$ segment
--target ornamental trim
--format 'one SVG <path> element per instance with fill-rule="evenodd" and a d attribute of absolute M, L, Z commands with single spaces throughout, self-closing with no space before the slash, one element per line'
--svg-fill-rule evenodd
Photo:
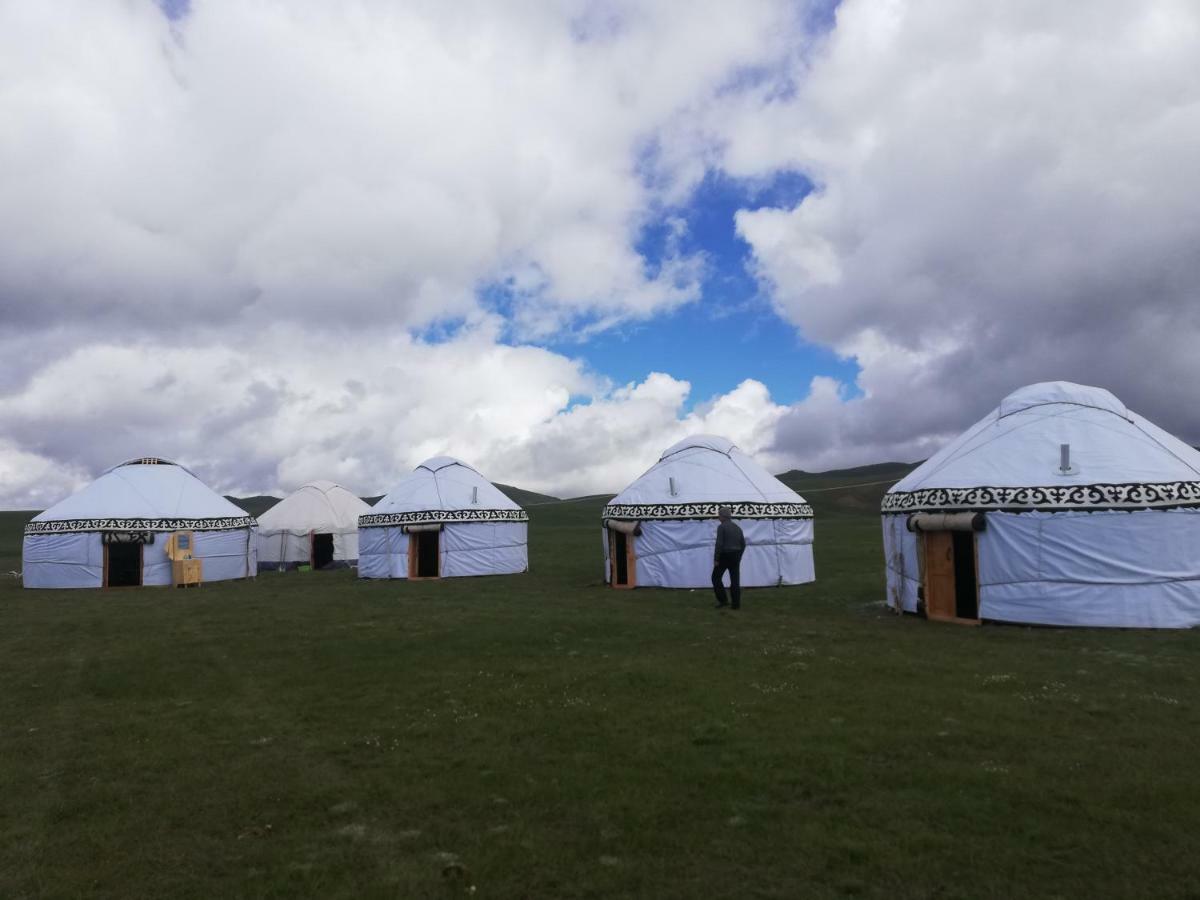
<path fill-rule="evenodd" d="M 687 520 L 716 518 L 718 509 L 722 506 L 729 506 L 733 519 L 810 519 L 814 517 L 812 506 L 806 503 L 732 502 L 699 502 L 678 504 L 610 504 L 604 508 L 602 519 L 647 520 Z"/>
<path fill-rule="evenodd" d="M 934 488 L 885 494 L 881 507 L 882 514 L 906 514 L 916 512 L 989 511 L 1017 512 L 1038 511 L 1089 511 L 1162 509 L 1200 507 L 1200 481 L 1178 481 L 1176 482 L 1074 485 L 1060 486 Z"/>
<path fill-rule="evenodd" d="M 383 527 L 423 524 L 475 523 L 488 522 L 528 522 L 528 514 L 522 509 L 456 509 L 454 510 L 431 510 L 365 514 L 359 517 L 358 524 L 360 528 Z"/>
<path fill-rule="evenodd" d="M 218 531 L 257 527 L 257 521 L 251 516 L 206 518 L 104 518 L 38 521 L 30 522 L 25 526 L 24 534 L 28 536 L 35 535 L 80 533 L 112 531 L 133 532 Z"/>

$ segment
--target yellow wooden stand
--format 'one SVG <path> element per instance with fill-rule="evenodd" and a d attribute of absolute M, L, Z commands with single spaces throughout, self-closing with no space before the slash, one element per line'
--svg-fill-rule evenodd
<path fill-rule="evenodd" d="M 166 555 L 171 560 L 173 585 L 177 587 L 198 586 L 202 583 L 202 560 L 193 558 L 194 535 L 191 531 L 173 533 L 166 544 Z"/>
<path fill-rule="evenodd" d="M 202 560 L 192 558 L 172 561 L 173 584 L 177 587 L 200 586 L 202 579 Z"/>

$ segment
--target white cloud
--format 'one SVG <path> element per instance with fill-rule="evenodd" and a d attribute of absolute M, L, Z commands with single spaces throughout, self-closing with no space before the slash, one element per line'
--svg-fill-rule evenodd
<path fill-rule="evenodd" d="M 784 418 L 778 448 L 813 466 L 922 455 L 1023 383 L 1060 378 L 1108 386 L 1135 408 L 1194 441 L 1200 440 L 1193 387 L 1200 378 L 1200 357 L 1192 350 L 1200 333 L 1200 221 L 1194 206 L 1200 183 L 1200 9 L 1188 2 L 1053 4 L 1019 2 L 981 6 L 946 0 L 845 1 L 825 45 L 793 68 L 794 92 L 770 84 L 709 111 L 709 128 L 726 143 L 723 165 L 736 175 L 759 176 L 785 167 L 809 174 L 818 188 L 793 209 L 745 210 L 736 219 L 781 314 L 810 338 L 857 359 L 863 396 L 841 403 L 820 390 Z"/>
<path fill-rule="evenodd" d="M 686 414 L 689 384 L 655 372 L 641 383 L 614 388 L 588 373 L 580 363 L 538 348 L 505 346 L 485 326 L 438 345 L 403 337 L 364 347 L 284 326 L 240 347 L 175 348 L 169 344 L 92 345 L 63 357 L 40 370 L 23 392 L 0 400 L 0 431 L 15 438 L 0 445 L 0 506 L 27 508 L 56 500 L 112 464 L 140 455 L 158 455 L 184 463 L 217 489 L 237 493 L 289 490 L 312 478 L 333 478 L 364 494 L 382 493 L 424 458 L 445 453 L 468 460 L 491 478 L 532 489 L 571 495 L 617 490 L 654 462 L 663 448 L 691 432 L 716 431 L 733 436 L 751 452 L 768 443 L 783 409 L 772 403 L 764 386 L 752 380 Z"/>
<path fill-rule="evenodd" d="M 784 2 L 661 4 L 580 1 L 563 5 L 195 0 L 185 21 L 171 25 L 150 0 L 77 0 L 58 4 L 0 3 L 0 486 L 0 504 L 37 505 L 120 459 L 150 452 L 179 457 L 226 491 L 285 489 L 311 477 L 335 477 L 364 492 L 380 491 L 422 457 L 445 451 L 473 460 L 493 478 L 559 494 L 615 490 L 653 463 L 661 449 L 689 431 L 724 432 L 773 468 L 813 469 L 926 455 L 1021 383 L 1058 378 L 1103 384 L 1165 427 L 1200 442 L 1193 387 L 1200 379 L 1200 216 L 1200 12 L 1188 1 L 968 4 L 947 0 L 843 0 L 828 38 L 814 45 L 802 32 L 803 9 Z M 643 380 L 615 388 L 576 359 L 511 341 L 587 334 L 629 319 L 647 319 L 695 300 L 706 260 L 669 247 L 662 265 L 649 266 L 635 248 L 641 227 L 670 213 L 710 169 L 765 182 L 781 170 L 803 172 L 818 188 L 795 208 L 742 210 L 736 222 L 778 313 L 805 336 L 859 362 L 858 391 L 817 377 L 806 400 L 784 407 L 754 380 L 688 410 L 690 385 L 647 362 Z M 411 336 L 449 320 L 452 338 L 432 344 Z M 511 301 L 492 309 L 479 290 L 502 283 Z"/>
<path fill-rule="evenodd" d="M 397 4 L 380 0 L 268 2 L 261 0 L 195 0 L 186 19 L 172 25 L 151 0 L 76 0 L 62 4 L 0 4 L 0 219 L 8 238 L 0 247 L 0 293 L 22 299 L 21 319 L 42 324 L 67 315 L 143 331 L 167 328 L 186 310 L 199 328 L 250 327 L 340 313 L 332 318 L 410 327 L 477 314 L 476 288 L 534 268 L 538 290 L 518 297 L 513 325 L 538 337 L 580 321 L 642 318 L 696 298 L 698 269 L 688 258 L 668 259 L 664 272 L 651 275 L 633 245 L 655 203 L 655 191 L 639 168 L 641 151 L 673 119 L 713 99 L 733 73 L 755 61 L 786 7 L 774 1 L 693 4 L 685 17 L 672 4 Z"/>

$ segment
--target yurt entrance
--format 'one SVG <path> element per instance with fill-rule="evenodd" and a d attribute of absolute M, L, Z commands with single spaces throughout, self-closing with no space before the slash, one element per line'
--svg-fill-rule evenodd
<path fill-rule="evenodd" d="M 970 624 L 979 624 L 979 598 L 976 538 L 975 532 L 983 529 L 985 520 L 982 514 L 915 515 L 910 527 L 920 532 L 923 549 L 923 584 L 926 615 L 929 619 Z"/>
<path fill-rule="evenodd" d="M 638 523 L 611 521 L 607 522 L 609 542 L 610 584 L 613 588 L 636 588 L 636 569 L 635 536 L 638 532 Z"/>
<path fill-rule="evenodd" d="M 330 565 L 334 558 L 334 538 L 332 533 L 312 533 L 311 538 L 311 565 L 314 570 L 322 569 Z"/>
<path fill-rule="evenodd" d="M 410 526 L 409 531 L 408 574 L 409 579 L 435 579 L 440 577 L 440 525 L 434 526 Z"/>
<path fill-rule="evenodd" d="M 143 545 L 140 540 L 135 540 L 133 535 L 115 532 L 104 533 L 104 587 L 126 587 L 142 585 Z"/>

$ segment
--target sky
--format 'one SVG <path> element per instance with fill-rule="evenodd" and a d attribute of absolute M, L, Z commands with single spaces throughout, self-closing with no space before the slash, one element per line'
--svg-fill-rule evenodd
<path fill-rule="evenodd" d="M 0 0 L 0 508 L 42 509 L 123 460 L 153 454 L 182 462 L 224 494 L 284 493 L 311 479 L 331 478 L 364 495 L 381 494 L 424 458 L 445 453 L 465 459 L 493 480 L 562 496 L 618 491 L 687 433 L 722 433 L 775 472 L 925 458 L 1025 383 L 1061 379 L 1107 387 L 1133 409 L 1192 443 L 1200 443 L 1200 7 L 1189 1 L 964 4 L 955 0 L 672 2 L 394 2 L 390 0 Z"/>

